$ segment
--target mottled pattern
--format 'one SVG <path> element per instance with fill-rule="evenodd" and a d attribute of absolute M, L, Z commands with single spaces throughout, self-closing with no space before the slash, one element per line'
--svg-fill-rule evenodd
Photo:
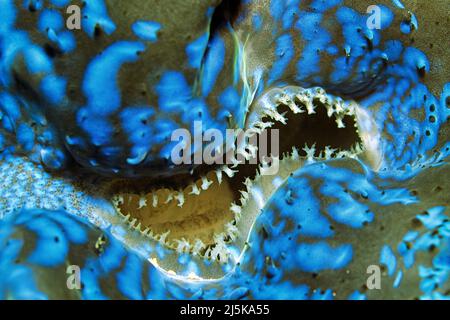
<path fill-rule="evenodd" d="M 368 29 L 367 1 L 322 0 L 162 1 L 64 0 L 0 0 L 0 225 L 0 297 L 18 299 L 38 298 L 191 299 L 281 299 L 448 298 L 450 265 L 449 170 L 446 161 L 449 153 L 448 126 L 450 93 L 446 31 L 449 27 L 449 1 L 380 1 L 381 29 Z M 179 128 L 194 130 L 194 121 L 202 121 L 205 129 L 240 128 L 258 130 L 265 126 L 278 126 L 285 154 L 280 155 L 280 172 L 275 176 L 261 176 L 263 167 L 248 175 L 242 165 L 217 170 L 218 183 L 226 173 L 231 190 L 241 195 L 238 203 L 229 203 L 235 222 L 224 227 L 227 237 L 215 237 L 215 244 L 207 248 L 180 239 L 175 247 L 166 244 L 167 234 L 149 235 L 136 220 L 123 219 L 111 198 L 127 183 L 134 184 L 138 177 L 141 189 L 184 188 L 200 178 L 205 192 L 210 184 L 201 174 L 218 168 L 201 165 L 176 166 L 170 161 L 172 131 Z M 82 6 L 82 30 L 69 30 L 65 27 L 66 9 L 71 3 Z M 382 265 L 382 290 L 368 290 L 366 269 L 371 265 Z M 66 266 L 80 265 L 82 290 L 68 290 Z M 337 128 L 347 127 L 342 136 L 327 137 L 320 125 L 329 117 Z M 185 197 L 182 192 L 172 195 L 183 209 Z M 343 143 L 355 135 L 361 141 L 350 147 Z M 212 201 L 223 194 L 220 188 L 210 190 Z M 288 126 L 297 119 L 307 133 Z"/>

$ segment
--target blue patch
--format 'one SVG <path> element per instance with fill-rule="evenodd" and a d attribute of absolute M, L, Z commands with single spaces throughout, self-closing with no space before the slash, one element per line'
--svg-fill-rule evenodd
<path fill-rule="evenodd" d="M 132 28 L 133 32 L 141 39 L 146 41 L 155 42 L 158 40 L 158 32 L 159 32 L 161 28 L 161 24 L 157 22 L 151 21 L 138 21 L 134 23 L 133 22 Z"/>
<path fill-rule="evenodd" d="M 303 243 L 299 244 L 295 252 L 297 265 L 297 269 L 307 272 L 318 272 L 326 270 L 336 270 L 344 268 L 351 262 L 353 255 L 352 245 L 346 244 L 334 248 L 325 242 L 319 242 L 312 244 Z"/>
<path fill-rule="evenodd" d="M 186 52 L 188 59 L 189 66 L 193 68 L 199 69 L 201 66 L 202 60 L 204 56 L 208 43 L 209 35 L 208 33 L 205 33 L 197 39 L 190 43 L 186 48 Z"/>
<path fill-rule="evenodd" d="M 117 83 L 118 74 L 123 64 L 137 61 L 141 52 L 145 50 L 145 46 L 138 42 L 129 42 L 123 41 L 112 44 L 90 62 L 86 70 L 83 82 L 83 90 L 88 102 L 87 107 L 89 111 L 96 115 L 106 116 L 118 110 L 121 102 L 121 96 L 119 87 Z"/>
<path fill-rule="evenodd" d="M 84 18 L 82 20 L 82 28 L 89 36 L 93 38 L 95 34 L 95 28 L 99 27 L 108 35 L 112 34 L 116 30 L 116 26 L 112 19 L 108 16 L 107 7 L 104 0 L 92 0 L 85 3 L 82 9 L 82 14 Z"/>
<path fill-rule="evenodd" d="M 276 39 L 275 57 L 275 61 L 269 74 L 269 78 L 267 82 L 268 85 L 272 84 L 272 83 L 281 79 L 286 69 L 292 60 L 294 56 L 294 46 L 292 38 L 289 34 L 285 34 Z"/>
<path fill-rule="evenodd" d="M 43 94 L 50 103 L 54 105 L 57 105 L 61 103 L 66 95 L 66 91 L 67 81 L 65 78 L 53 75 L 49 75 L 43 79 L 41 83 L 40 88 Z"/>
<path fill-rule="evenodd" d="M 206 97 L 210 94 L 213 89 L 215 85 L 216 80 L 223 68 L 225 61 L 225 44 L 223 40 L 220 36 L 217 36 L 210 40 L 210 42 L 205 61 L 202 69 L 201 88 L 202 96 Z"/>

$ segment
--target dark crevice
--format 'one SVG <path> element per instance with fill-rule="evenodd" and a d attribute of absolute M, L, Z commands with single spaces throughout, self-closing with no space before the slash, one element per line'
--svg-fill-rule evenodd
<path fill-rule="evenodd" d="M 278 112 L 285 115 L 287 121 L 286 125 L 278 122 L 270 129 L 279 129 L 280 154 L 291 152 L 294 146 L 299 150 L 299 154 L 303 156 L 305 155 L 302 149 L 306 144 L 310 147 L 314 144 L 316 149 L 315 157 L 328 146 L 334 149 L 350 151 L 352 147 L 361 142 L 355 126 L 356 122 L 353 116 L 345 116 L 343 120 L 346 128 L 338 128 L 334 116 L 328 117 L 326 107 L 318 101 L 315 101 L 316 109 L 314 114 L 300 113 L 302 114 L 295 114 L 286 106 L 282 105 L 278 107 Z"/>
<path fill-rule="evenodd" d="M 229 22 L 232 26 L 236 20 L 242 7 L 242 0 L 223 0 L 221 4 L 216 8 L 212 17 L 211 25 L 210 30 L 211 35 L 213 35 L 218 31 L 225 27 Z"/>

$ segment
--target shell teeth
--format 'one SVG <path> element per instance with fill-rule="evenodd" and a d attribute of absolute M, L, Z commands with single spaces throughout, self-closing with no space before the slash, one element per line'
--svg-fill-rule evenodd
<path fill-rule="evenodd" d="M 133 228 L 135 223 L 136 223 L 137 219 L 136 218 L 132 219 L 129 223 L 129 228 L 132 229 Z"/>
<path fill-rule="evenodd" d="M 130 214 L 127 214 L 127 215 L 123 217 L 123 221 L 126 222 L 128 222 L 130 218 Z"/>
<path fill-rule="evenodd" d="M 139 204 L 138 209 L 142 209 L 142 208 L 147 206 L 147 200 L 145 196 L 146 195 L 141 195 L 139 199 Z"/>
<path fill-rule="evenodd" d="M 192 186 L 192 191 L 188 194 L 194 195 L 198 195 L 200 194 L 200 190 L 197 185 L 197 184 L 194 183 Z"/>
<path fill-rule="evenodd" d="M 269 103 L 271 104 L 264 104 L 262 110 L 265 115 L 270 116 L 270 114 L 274 112 L 275 110 L 276 112 L 276 108 L 275 108 L 273 103 Z"/>
<path fill-rule="evenodd" d="M 329 100 L 327 96 L 325 95 L 327 94 L 322 94 L 318 96 L 319 101 L 323 104 L 328 104 Z"/>
<path fill-rule="evenodd" d="M 248 133 L 255 134 L 257 135 L 261 133 L 262 131 L 261 129 L 256 126 L 256 123 L 255 125 L 247 130 Z"/>
<path fill-rule="evenodd" d="M 122 195 L 118 195 L 113 198 L 113 203 L 117 206 L 122 205 L 120 204 L 124 204 L 124 199 Z"/>
<path fill-rule="evenodd" d="M 290 97 L 287 95 L 285 94 L 283 95 L 278 99 L 278 103 L 285 105 L 288 105 L 292 103 L 292 101 Z"/>
<path fill-rule="evenodd" d="M 249 198 L 249 193 L 246 191 L 241 190 L 240 192 L 242 196 L 242 197 L 244 200 L 248 200 Z"/>
<path fill-rule="evenodd" d="M 344 112 L 345 111 L 344 106 L 344 105 L 343 101 L 339 99 L 339 100 L 336 101 L 334 105 L 335 109 L 334 107 L 336 113 L 340 114 Z"/>
<path fill-rule="evenodd" d="M 239 172 L 237 170 L 233 170 L 228 167 L 229 166 L 224 166 L 223 168 L 223 172 L 230 178 L 234 177 L 235 173 Z"/>
<path fill-rule="evenodd" d="M 258 121 L 255 125 L 259 128 L 260 128 L 260 132 L 258 133 L 262 133 L 265 130 L 273 126 L 274 124 L 274 123 L 269 121 L 267 122 Z"/>
<path fill-rule="evenodd" d="M 355 153 L 359 154 L 363 152 L 363 146 L 359 143 L 357 143 L 355 147 Z"/>
<path fill-rule="evenodd" d="M 207 179 L 207 177 L 202 177 L 202 183 L 201 187 L 203 190 L 207 190 L 213 182 Z"/>
<path fill-rule="evenodd" d="M 311 161 L 313 161 L 316 150 L 315 148 L 316 144 L 313 144 L 310 148 L 305 142 L 305 146 L 302 150 L 306 153 L 306 158 Z"/>
<path fill-rule="evenodd" d="M 245 206 L 247 204 L 248 200 L 248 195 L 247 198 L 243 196 L 241 196 L 239 200 L 242 206 Z"/>
<path fill-rule="evenodd" d="M 222 182 L 223 176 L 222 170 L 218 169 L 220 170 L 216 170 L 215 172 L 217 180 L 219 184 L 219 186 Z"/>
<path fill-rule="evenodd" d="M 165 202 L 165 204 L 167 204 L 173 200 L 174 199 L 174 195 L 171 191 L 171 194 L 170 192 Z"/>
<path fill-rule="evenodd" d="M 157 207 L 158 203 L 158 198 L 157 194 L 153 194 L 152 197 L 152 205 L 155 209 Z"/>
<path fill-rule="evenodd" d="M 346 151 L 339 151 L 336 156 L 336 158 L 341 159 L 339 158 L 344 158 L 346 155 Z"/>
<path fill-rule="evenodd" d="M 205 252 L 204 256 L 206 257 L 210 256 L 211 252 L 211 247 L 208 247 Z"/>
<path fill-rule="evenodd" d="M 140 221 L 136 227 L 135 225 L 135 228 L 137 231 L 141 231 L 141 223 Z"/>
<path fill-rule="evenodd" d="M 271 171 L 270 162 L 265 159 L 262 159 L 261 164 L 259 167 L 259 171 L 260 175 L 272 175 Z M 279 162 L 279 158 L 278 156 L 276 157 L 272 156 L 271 159 L 271 161 L 275 162 Z"/>
<path fill-rule="evenodd" d="M 196 240 L 192 248 L 192 253 L 195 255 L 199 255 L 201 250 L 203 250 L 205 248 L 205 244 L 199 239 L 196 239 Z"/>
<path fill-rule="evenodd" d="M 306 104 L 309 99 L 308 97 L 307 97 L 303 94 L 297 94 L 296 93 L 295 98 L 303 104 Z"/>
<path fill-rule="evenodd" d="M 236 215 L 237 215 L 241 214 L 242 210 L 242 208 L 235 203 L 232 203 L 231 206 L 230 210 Z"/>
<path fill-rule="evenodd" d="M 321 87 L 316 87 L 314 88 L 315 92 L 315 95 L 326 95 L 326 94 L 325 90 Z"/>
<path fill-rule="evenodd" d="M 230 238 L 231 241 L 235 241 L 237 238 L 239 234 L 239 231 L 237 227 L 231 222 L 230 222 L 225 225 L 225 229 L 227 234 Z"/>
<path fill-rule="evenodd" d="M 292 149 L 292 151 L 291 156 L 293 160 L 298 160 L 299 158 L 299 154 L 298 149 L 294 146 Z"/>
<path fill-rule="evenodd" d="M 326 146 L 325 149 L 324 154 L 324 158 L 327 160 L 331 159 L 333 154 L 338 150 L 332 148 L 328 146 Z"/>
<path fill-rule="evenodd" d="M 354 145 L 353 147 L 351 147 L 350 151 L 346 151 L 346 156 L 350 158 L 355 159 L 357 158 L 356 153 Z"/>
<path fill-rule="evenodd" d="M 256 157 L 258 149 L 255 145 L 250 144 L 246 144 L 248 145 L 242 147 L 239 151 L 239 152 L 247 161 L 251 159 Z"/>
<path fill-rule="evenodd" d="M 146 228 L 142 231 L 141 232 L 142 234 L 148 236 L 150 230 L 148 227 Z"/>
<path fill-rule="evenodd" d="M 232 168 L 236 168 L 237 166 L 241 164 L 241 162 L 234 157 L 233 156 L 231 160 L 232 164 Z"/>
<path fill-rule="evenodd" d="M 285 116 L 286 113 L 281 114 L 276 111 L 274 112 L 275 118 L 275 120 L 279 122 L 280 122 L 285 125 L 287 122 L 287 120 Z"/>
<path fill-rule="evenodd" d="M 315 112 L 315 108 L 316 108 L 311 101 L 308 101 L 308 103 L 306 105 L 307 110 L 308 114 L 308 115 L 317 113 Z"/>
<path fill-rule="evenodd" d="M 278 122 L 281 122 L 282 124 L 286 124 L 286 118 L 284 117 L 284 113 L 283 115 L 279 113 L 276 109 L 267 109 L 265 113 L 268 116 Z"/>
<path fill-rule="evenodd" d="M 261 165 L 264 167 L 268 166 L 270 162 L 268 161 L 266 157 L 265 156 L 262 160 L 261 158 Z"/>
<path fill-rule="evenodd" d="M 176 251 L 179 253 L 185 253 L 190 252 L 191 245 L 190 244 L 185 238 L 180 239 L 182 240 L 175 240 L 176 244 Z"/>
<path fill-rule="evenodd" d="M 363 152 L 363 147 L 360 143 L 356 143 L 353 147 L 352 145 L 350 152 L 353 158 L 357 158 L 357 155 Z"/>
<path fill-rule="evenodd" d="M 294 114 L 304 113 L 305 111 L 300 107 L 296 105 L 298 104 L 293 103 L 290 105 L 289 106 L 291 110 Z"/>
<path fill-rule="evenodd" d="M 336 123 L 338 128 L 345 128 L 345 124 L 343 122 L 343 117 L 340 115 L 336 117 Z"/>
<path fill-rule="evenodd" d="M 175 198 L 178 202 L 178 207 L 182 207 L 185 201 L 184 193 L 181 190 L 175 197 Z"/>
<path fill-rule="evenodd" d="M 164 233 L 159 236 L 159 242 L 164 245 L 166 244 L 168 235 L 169 235 L 170 231 L 170 230 Z"/>
<path fill-rule="evenodd" d="M 356 115 L 355 108 L 356 110 L 356 106 L 354 102 L 352 102 L 346 106 L 345 109 L 345 114 L 348 115 L 352 116 Z"/>
<path fill-rule="evenodd" d="M 279 104 L 287 105 L 294 114 L 305 112 L 287 95 L 283 95 L 285 96 L 280 97 L 278 101 Z"/>
<path fill-rule="evenodd" d="M 334 115 L 335 109 L 334 111 L 333 106 L 327 106 L 327 115 L 329 118 L 332 117 L 333 113 Z"/>
<path fill-rule="evenodd" d="M 238 151 L 239 155 L 244 157 L 245 160 L 249 160 L 251 156 L 249 152 L 244 148 L 246 147 L 241 147 Z M 242 164 L 238 161 L 240 160 L 235 160 L 237 161 L 233 161 L 233 168 L 237 167 L 237 165 Z"/>
<path fill-rule="evenodd" d="M 219 260 L 222 264 L 227 262 L 229 257 L 229 253 L 227 249 L 227 246 L 223 239 L 223 234 L 221 234 L 215 236 L 215 245 L 212 249 L 210 248 L 209 247 L 207 251 L 211 258 L 215 260 Z"/>
<path fill-rule="evenodd" d="M 246 186 L 247 190 L 250 190 L 252 186 L 253 183 L 252 183 L 251 179 L 247 177 L 245 180 L 244 185 Z"/>

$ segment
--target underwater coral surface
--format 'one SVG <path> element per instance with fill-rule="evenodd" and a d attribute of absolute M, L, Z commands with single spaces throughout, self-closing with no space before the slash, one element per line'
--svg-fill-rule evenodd
<path fill-rule="evenodd" d="M 449 118 L 450 112 L 449 52 L 450 4 L 448 0 L 385 0 L 373 1 L 331 0 L 0 0 L 0 299 L 450 299 L 450 164 Z M 249 138 L 228 145 L 229 132 L 250 132 Z M 174 133 L 199 133 L 204 139 L 192 141 L 174 139 Z M 207 153 L 216 157 L 214 162 L 201 158 Z M 219 156 L 240 154 L 220 161 Z M 182 155 L 183 161 L 174 161 L 174 155 Z"/>

